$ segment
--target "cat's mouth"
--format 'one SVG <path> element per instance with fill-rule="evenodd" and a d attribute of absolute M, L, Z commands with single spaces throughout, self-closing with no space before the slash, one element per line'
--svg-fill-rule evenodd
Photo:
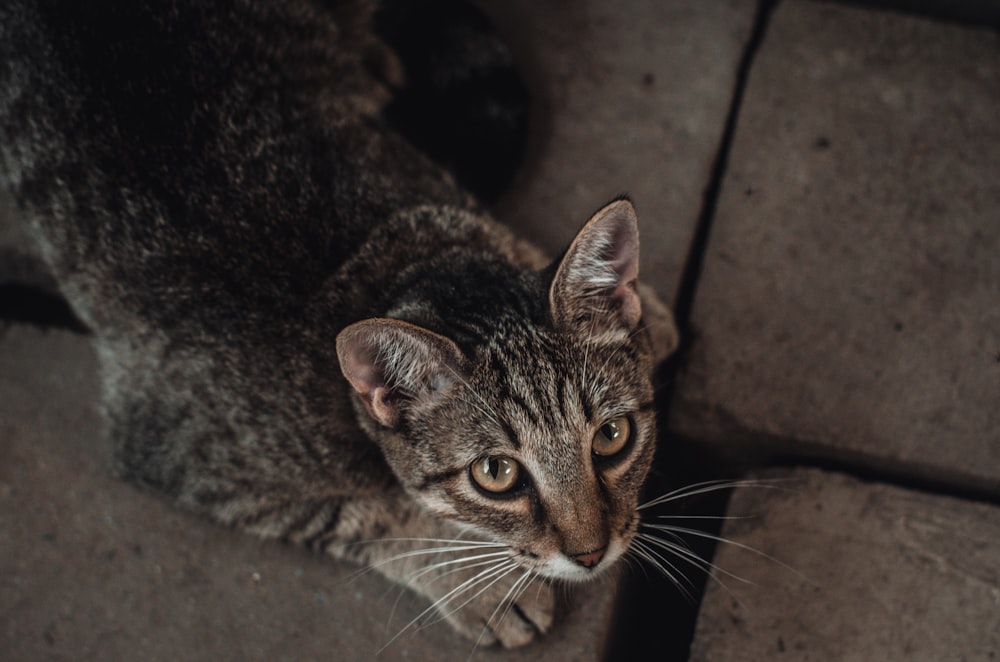
<path fill-rule="evenodd" d="M 631 536 L 625 538 L 615 537 L 606 547 L 581 554 L 568 554 L 560 551 L 546 558 L 529 551 L 519 551 L 514 556 L 515 560 L 538 575 L 548 578 L 574 582 L 583 582 L 592 580 L 602 575 L 616 564 L 625 553 L 631 540 Z"/>
<path fill-rule="evenodd" d="M 631 515 L 620 528 L 612 533 L 610 541 L 605 547 L 580 553 L 574 553 L 561 550 L 544 555 L 527 550 L 518 550 L 514 555 L 515 560 L 523 566 L 544 577 L 574 582 L 586 582 L 603 575 L 616 564 L 627 552 L 637 534 L 641 518 L 638 512 L 633 511 Z"/>

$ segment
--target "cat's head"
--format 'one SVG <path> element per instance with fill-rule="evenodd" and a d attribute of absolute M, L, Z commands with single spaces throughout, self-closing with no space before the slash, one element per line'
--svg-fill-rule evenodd
<path fill-rule="evenodd" d="M 651 376 L 654 358 L 638 289 L 638 230 L 633 206 L 627 200 L 616 200 L 599 211 L 584 226 L 560 261 L 534 277 L 537 316 L 506 310 L 479 331 L 481 339 L 470 352 L 448 338 L 411 323 L 385 318 L 358 322 L 345 329 L 336 339 L 340 365 L 376 429 L 385 456 L 405 489 L 435 514 L 455 521 L 508 546 L 516 561 L 548 577 L 582 580 L 607 567 L 627 549 L 638 523 L 637 502 L 654 453 L 656 439 Z"/>

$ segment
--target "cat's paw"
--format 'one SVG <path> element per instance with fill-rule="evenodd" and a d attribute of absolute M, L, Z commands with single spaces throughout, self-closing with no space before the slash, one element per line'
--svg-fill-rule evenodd
<path fill-rule="evenodd" d="M 447 604 L 440 605 L 437 611 L 459 632 L 482 646 L 498 644 L 506 648 L 522 646 L 548 631 L 552 624 L 556 601 L 553 586 L 538 577 L 522 592 L 523 586 L 514 589 L 520 596 L 511 604 L 508 597 L 515 580 L 498 582 L 477 596 L 478 588 L 471 591 L 475 598 L 460 597 Z"/>

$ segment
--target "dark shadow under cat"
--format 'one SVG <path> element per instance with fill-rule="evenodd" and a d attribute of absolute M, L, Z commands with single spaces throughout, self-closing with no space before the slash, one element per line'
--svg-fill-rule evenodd
<path fill-rule="evenodd" d="M 102 368 L 103 406 L 118 468 L 130 479 L 168 494 L 182 506 L 230 525 L 368 565 L 426 596 L 459 631 L 475 639 L 519 646 L 551 626 L 554 581 L 584 581 L 614 565 L 636 536 L 638 498 L 656 445 L 651 373 L 677 343 L 670 312 L 639 284 L 637 219 L 628 199 L 613 200 L 587 221 L 564 255 L 553 263 L 492 220 L 454 178 L 388 125 L 382 112 L 402 74 L 397 59 L 372 30 L 372 9 L 364 2 L 91 2 L 11 0 L 0 8 L 0 174 L 66 298 L 93 334 Z"/>

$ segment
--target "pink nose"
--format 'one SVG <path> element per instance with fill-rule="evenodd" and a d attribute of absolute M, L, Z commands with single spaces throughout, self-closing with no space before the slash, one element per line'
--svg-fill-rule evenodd
<path fill-rule="evenodd" d="M 606 547 L 595 551 L 583 554 L 575 555 L 572 558 L 580 565 L 586 568 L 591 568 L 597 565 L 603 557 L 606 550 Z"/>

